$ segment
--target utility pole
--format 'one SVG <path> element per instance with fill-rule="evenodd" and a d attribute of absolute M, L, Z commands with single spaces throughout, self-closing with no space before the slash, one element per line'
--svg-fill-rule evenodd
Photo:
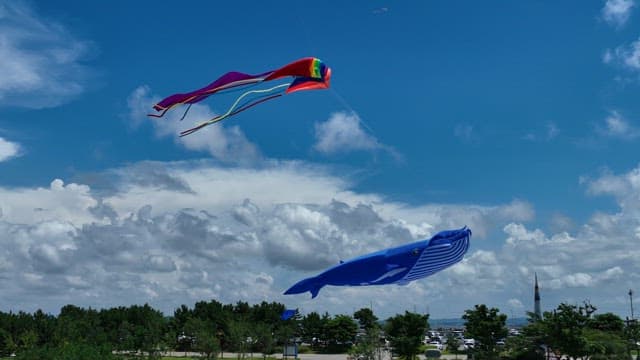
<path fill-rule="evenodd" d="M 633 321 L 634 319 L 633 300 L 633 290 L 631 289 L 630 288 L 628 294 L 630 298 L 631 320 Z"/>

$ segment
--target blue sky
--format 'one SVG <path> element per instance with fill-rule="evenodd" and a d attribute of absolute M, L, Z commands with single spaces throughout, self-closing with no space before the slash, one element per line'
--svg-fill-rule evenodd
<path fill-rule="evenodd" d="M 0 285 L 9 292 L 0 299 L 0 308 L 55 311 L 68 302 L 97 307 L 148 302 L 170 313 L 176 306 L 214 297 L 226 302 L 274 300 L 311 310 L 347 313 L 376 299 L 381 315 L 428 307 L 434 317 L 456 317 L 480 301 L 520 316 L 531 307 L 530 284 L 537 271 L 550 309 L 562 301 L 578 302 L 588 298 L 603 310 L 627 316 L 627 290 L 638 283 L 640 268 L 635 263 L 640 235 L 640 170 L 638 158 L 640 135 L 640 20 L 637 0 L 550 2 L 328 2 L 193 2 L 187 7 L 156 1 L 93 3 L 82 2 L 0 1 L 0 166 Z M 409 286 L 386 289 L 333 289 L 315 300 L 279 295 L 292 283 L 342 259 L 432 235 L 438 230 L 467 225 L 475 231 L 471 249 L 463 264 Z M 230 70 L 259 74 L 305 56 L 320 57 L 333 71 L 331 90 L 298 92 L 262 105 L 186 138 L 177 139 L 179 129 L 226 110 L 233 98 L 211 98 L 194 107 L 182 124 L 175 115 L 155 121 L 143 116 L 155 101 L 170 94 L 199 88 Z"/>

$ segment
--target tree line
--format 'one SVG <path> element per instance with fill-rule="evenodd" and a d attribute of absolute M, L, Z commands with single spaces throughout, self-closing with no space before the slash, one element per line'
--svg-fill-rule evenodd
<path fill-rule="evenodd" d="M 0 312 L 0 358 L 15 354 L 17 360 L 34 359 L 118 359 L 144 356 L 150 358 L 160 358 L 160 353 L 168 350 L 198 352 L 208 359 L 215 358 L 225 352 L 235 352 L 240 358 L 251 352 L 259 352 L 266 356 L 281 350 L 284 344 L 295 340 L 309 344 L 317 352 L 343 352 L 353 347 L 360 327 L 377 327 L 377 319 L 369 309 L 359 310 L 354 316 L 321 314 L 315 312 L 285 320 L 280 319 L 286 305 L 274 302 L 251 305 L 245 302 L 225 304 L 213 300 L 197 302 L 192 308 L 183 305 L 175 310 L 173 316 L 166 316 L 147 304 L 97 310 L 70 305 L 62 307 L 57 317 L 39 310 L 33 313 L 21 312 Z M 423 330 L 427 326 L 425 316 Z"/>
<path fill-rule="evenodd" d="M 533 313 L 528 313 L 528 323 L 514 336 L 510 336 L 506 324 L 507 316 L 500 313 L 498 308 L 489 308 L 485 305 L 476 305 L 474 309 L 466 310 L 463 316 L 465 323 L 465 336 L 476 339 L 476 344 L 469 352 L 477 359 L 540 360 L 565 356 L 574 359 L 631 359 L 632 354 L 637 354 L 640 337 L 640 327 L 637 321 L 629 320 L 625 321 L 613 313 L 596 314 L 597 308 L 588 302 L 581 304 L 562 303 L 552 311 L 545 312 L 539 316 Z M 505 340 L 503 346 L 501 340 Z"/>
<path fill-rule="evenodd" d="M 245 302 L 225 304 L 213 300 L 197 302 L 192 308 L 183 305 L 168 316 L 146 304 L 97 310 L 70 305 L 64 306 L 56 316 L 42 312 L 0 312 L 0 358 L 16 354 L 16 360 L 47 359 L 89 359 L 160 358 L 160 353 L 167 350 L 199 352 L 207 359 L 216 358 L 225 352 L 235 352 L 240 359 L 254 351 L 266 356 L 282 351 L 282 346 L 293 341 L 306 343 L 316 352 L 346 352 L 358 359 L 379 360 L 387 340 L 395 356 L 409 360 L 416 359 L 418 354 L 424 350 L 422 342 L 429 327 L 429 315 L 407 312 L 380 321 L 370 308 L 363 308 L 350 315 L 331 315 L 312 312 L 303 316 L 298 314 L 287 320 L 280 319 L 286 306 L 275 302 L 250 305 Z M 497 309 L 481 304 L 465 311 L 463 318 L 465 325 L 465 337 L 475 339 L 475 346 L 467 351 L 474 359 L 510 359 L 515 360 L 546 359 L 549 354 L 568 355 L 575 359 L 628 359 L 640 340 L 640 327 L 636 321 L 624 321 L 613 313 L 596 314 L 596 307 L 588 303 L 574 305 L 562 303 L 557 308 L 538 317 L 530 312 L 528 324 L 515 336 L 510 336 L 506 323 L 507 317 Z M 449 335 L 448 346 L 452 352 L 458 352 L 459 339 Z"/>

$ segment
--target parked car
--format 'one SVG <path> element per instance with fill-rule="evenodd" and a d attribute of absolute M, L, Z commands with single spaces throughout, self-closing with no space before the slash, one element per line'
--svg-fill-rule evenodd
<path fill-rule="evenodd" d="M 469 338 L 471 339 L 464 339 L 463 344 L 465 348 L 465 349 L 474 348 L 475 344 L 475 339 Z"/>

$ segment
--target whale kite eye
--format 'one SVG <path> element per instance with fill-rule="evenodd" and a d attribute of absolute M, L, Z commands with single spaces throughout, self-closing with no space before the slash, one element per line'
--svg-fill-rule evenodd
<path fill-rule="evenodd" d="M 412 250 L 412 255 L 416 256 L 419 255 L 420 251 L 418 248 L 416 248 Z"/>

